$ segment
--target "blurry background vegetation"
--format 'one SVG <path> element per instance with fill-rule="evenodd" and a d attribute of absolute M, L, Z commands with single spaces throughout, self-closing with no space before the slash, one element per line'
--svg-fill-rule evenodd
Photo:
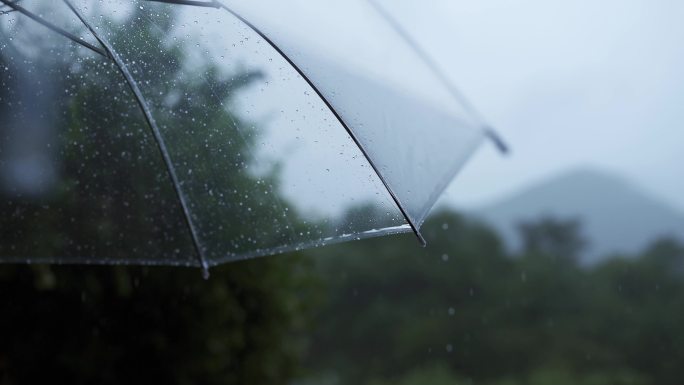
<path fill-rule="evenodd" d="M 212 277 L 205 282 L 197 269 L 148 267 L 26 266 L 2 265 L 0 273 L 0 384 L 51 382 L 62 383 L 379 384 L 680 384 L 684 354 L 684 247 L 672 241 L 661 239 L 639 255 L 612 259 L 591 267 L 579 267 L 573 254 L 581 244 L 576 225 L 550 218 L 520 227 L 528 248 L 515 256 L 504 251 L 495 232 L 452 212 L 441 212 L 425 225 L 429 246 L 421 250 L 410 236 L 389 237 L 327 247 L 306 252 L 233 263 L 212 270 Z"/>

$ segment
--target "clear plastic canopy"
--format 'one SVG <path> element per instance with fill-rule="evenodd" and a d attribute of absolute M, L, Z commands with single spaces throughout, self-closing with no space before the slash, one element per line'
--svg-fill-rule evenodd
<path fill-rule="evenodd" d="M 348 0 L 336 2 L 280 1 L 188 3 L 117 0 L 74 0 L 70 2 L 25 0 L 18 2 L 0 1 L 0 230 L 0 260 L 13 262 L 118 263 L 208 265 L 389 233 L 418 231 L 432 205 L 484 136 L 479 122 L 466 112 L 408 43 L 366 1 Z"/>

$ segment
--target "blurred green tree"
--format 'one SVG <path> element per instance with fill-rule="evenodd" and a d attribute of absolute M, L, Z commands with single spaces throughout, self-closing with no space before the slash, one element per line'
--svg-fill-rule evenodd
<path fill-rule="evenodd" d="M 525 253 L 530 254 L 544 254 L 551 257 L 575 260 L 580 256 L 581 251 L 587 246 L 587 242 L 582 235 L 580 231 L 581 227 L 580 221 L 576 219 L 566 220 L 560 220 L 555 218 L 548 217 L 535 221 L 519 223 L 518 229 L 522 240 Z"/>
<path fill-rule="evenodd" d="M 616 258 L 597 266 L 579 266 L 576 260 L 582 245 L 579 222 L 547 218 L 527 225 L 528 247 L 518 254 L 506 253 L 496 235 L 489 228 L 451 212 L 441 212 L 425 223 L 424 232 L 429 242 L 426 249 L 416 249 L 411 237 L 372 240 L 334 246 L 318 251 L 316 261 L 328 284 L 326 305 L 319 311 L 308 364 L 318 370 L 318 380 L 344 384 L 422 383 L 428 384 L 473 383 L 496 385 L 577 384 L 677 384 L 682 374 L 681 360 L 684 353 L 681 306 L 684 299 L 684 253 L 680 244 L 670 240 L 658 241 L 641 255 Z"/>

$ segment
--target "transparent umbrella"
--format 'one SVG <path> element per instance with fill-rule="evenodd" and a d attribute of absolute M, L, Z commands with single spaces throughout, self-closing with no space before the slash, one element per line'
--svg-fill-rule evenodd
<path fill-rule="evenodd" d="M 0 258 L 3 262 L 166 264 L 208 267 L 220 263 L 368 237 L 413 231 L 423 243 L 419 229 L 436 200 L 485 137 L 496 137 L 391 15 L 389 4 L 365 0 L 327 2 L 262 0 L 186 1 L 71 0 L 48 2 L 37 0 L 0 0 L 0 224 L 2 231 Z"/>

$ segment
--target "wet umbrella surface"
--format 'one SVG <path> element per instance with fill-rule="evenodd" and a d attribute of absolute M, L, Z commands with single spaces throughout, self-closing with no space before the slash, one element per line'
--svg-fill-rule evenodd
<path fill-rule="evenodd" d="M 419 229 L 436 200 L 489 131 L 392 17 L 387 3 L 355 0 L 329 4 L 305 1 L 138 1 L 120 0 L 18 1 L 0 0 L 0 226 L 3 233 L 0 254 L 2 262 L 29 262 L 159 264 L 204 266 L 365 237 L 413 231 L 422 240 Z M 345 28 L 345 20 L 354 20 L 354 28 Z"/>

